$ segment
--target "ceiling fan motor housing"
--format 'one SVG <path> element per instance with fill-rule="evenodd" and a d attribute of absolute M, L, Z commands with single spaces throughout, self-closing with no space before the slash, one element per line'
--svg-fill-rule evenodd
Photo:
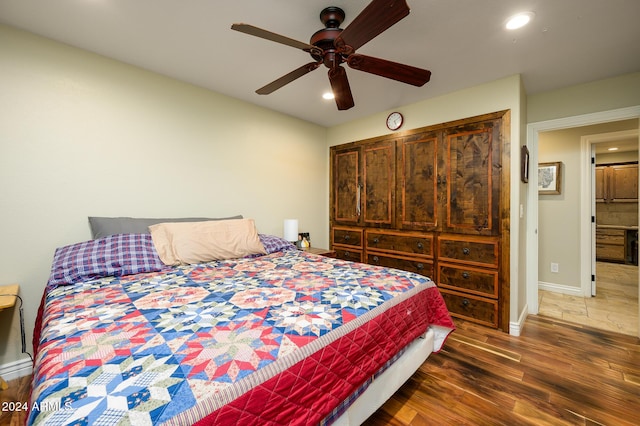
<path fill-rule="evenodd" d="M 310 43 L 323 51 L 323 55 L 319 55 L 311 51 L 311 56 L 317 61 L 322 61 L 327 68 L 334 68 L 344 61 L 343 56 L 337 52 L 334 42 L 336 38 L 340 35 L 343 29 L 339 27 L 345 18 L 345 13 L 340 7 L 331 7 L 324 8 L 320 14 L 320 20 L 326 27 L 317 31 L 311 36 Z"/>

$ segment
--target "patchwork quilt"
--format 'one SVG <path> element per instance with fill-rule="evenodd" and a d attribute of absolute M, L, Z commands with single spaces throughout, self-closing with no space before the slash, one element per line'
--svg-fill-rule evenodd
<path fill-rule="evenodd" d="M 413 273 L 323 257 L 294 250 L 273 253 L 259 258 L 217 261 L 131 275 L 104 277 L 48 289 L 35 365 L 28 425 L 155 425 L 318 424 L 408 344 L 432 326 L 437 330 L 436 352 L 454 326 L 439 291 L 430 279 Z"/>

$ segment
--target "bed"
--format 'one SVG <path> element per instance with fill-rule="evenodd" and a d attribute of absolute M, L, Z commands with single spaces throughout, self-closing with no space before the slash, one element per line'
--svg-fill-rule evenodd
<path fill-rule="evenodd" d="M 282 424 L 360 424 L 374 411 L 434 352 L 439 350 L 454 326 L 438 289 L 429 278 L 409 272 L 340 260 L 303 252 L 278 237 L 258 234 L 252 221 L 244 219 L 216 221 L 215 228 L 231 223 L 249 222 L 251 245 L 259 241 L 259 251 L 215 260 L 197 258 L 185 263 L 175 234 L 169 237 L 180 260 L 168 266 L 165 251 L 154 232 L 114 234 L 56 249 L 50 280 L 44 292 L 34 335 L 35 356 L 30 411 L 26 424 L 76 425 L 167 424 L 171 425 Z M 215 221 L 203 221 L 186 239 L 202 239 L 202 228 Z M 178 227 L 196 226 L 192 221 Z"/>

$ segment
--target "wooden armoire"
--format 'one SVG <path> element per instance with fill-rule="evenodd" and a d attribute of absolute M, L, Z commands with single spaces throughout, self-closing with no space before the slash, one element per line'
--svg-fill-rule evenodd
<path fill-rule="evenodd" d="M 339 258 L 413 271 L 431 277 L 438 286 L 452 315 L 461 318 L 508 332 L 509 322 L 509 281 L 510 111 L 502 111 L 331 147 L 330 231 L 332 248 Z"/>

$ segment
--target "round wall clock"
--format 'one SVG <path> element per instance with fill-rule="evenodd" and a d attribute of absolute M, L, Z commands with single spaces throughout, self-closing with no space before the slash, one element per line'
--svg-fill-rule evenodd
<path fill-rule="evenodd" d="M 402 126 L 403 122 L 403 117 L 401 113 L 397 112 L 391 112 L 387 118 L 386 123 L 388 129 L 393 131 L 398 129 Z"/>

